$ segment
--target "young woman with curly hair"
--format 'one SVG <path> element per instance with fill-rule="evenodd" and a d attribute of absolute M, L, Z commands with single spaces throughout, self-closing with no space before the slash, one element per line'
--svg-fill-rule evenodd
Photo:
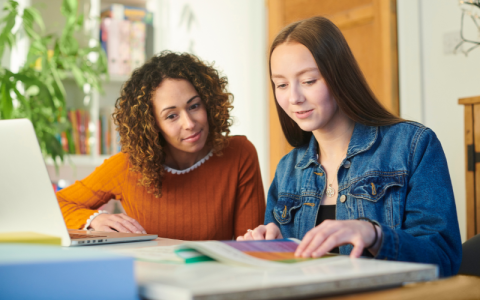
<path fill-rule="evenodd" d="M 101 231 L 112 231 L 156 234 L 161 237 L 186 240 L 229 239 L 262 223 L 265 206 L 264 194 L 257 155 L 254 146 L 243 136 L 229 136 L 231 123 L 230 111 L 232 107 L 233 95 L 227 91 L 227 77 L 221 77 L 215 69 L 189 54 L 178 54 L 166 51 L 153 58 L 142 67 L 134 71 L 132 77 L 126 82 L 118 99 L 113 116 L 121 137 L 121 152 L 108 159 L 88 177 L 56 193 L 68 228 L 89 228 Z M 127 214 L 109 214 L 97 209 L 113 198 L 120 200 Z"/>

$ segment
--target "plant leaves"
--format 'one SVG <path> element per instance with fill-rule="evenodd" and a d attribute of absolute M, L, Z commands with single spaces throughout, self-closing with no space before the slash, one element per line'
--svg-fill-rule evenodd
<path fill-rule="evenodd" d="M 57 99 L 61 101 L 63 107 L 64 106 L 65 106 L 66 91 L 65 90 L 62 82 L 61 81 L 59 73 L 58 75 L 58 71 L 56 68 L 52 68 L 51 70 L 53 78 L 54 78 L 54 84 L 53 84 L 57 98 Z"/>
<path fill-rule="evenodd" d="M 31 117 L 31 112 L 30 105 L 28 101 L 18 90 L 18 89 L 15 88 L 13 89 L 18 99 L 22 105 L 25 109 L 25 117 L 30 119 Z M 37 88 L 38 90 L 38 87 Z"/>
<path fill-rule="evenodd" d="M 26 13 L 27 14 L 31 17 L 34 22 L 35 23 L 39 26 L 41 31 L 44 32 L 45 30 L 45 26 L 42 18 L 39 12 L 33 7 L 26 7 L 24 11 L 24 17 Z"/>
<path fill-rule="evenodd" d="M 26 63 L 18 72 L 14 73 L 0 66 L 0 118 L 9 118 L 28 117 L 33 123 L 43 154 L 54 159 L 59 158 L 63 161 L 65 152 L 62 146 L 60 136 L 61 132 L 65 132 L 71 149 L 72 148 L 71 126 L 67 117 L 66 102 L 66 94 L 62 80 L 66 72 L 71 73 L 80 89 L 86 83 L 90 84 L 93 88 L 101 91 L 101 76 L 108 76 L 106 55 L 100 47 L 81 47 L 76 38 L 81 31 L 84 23 L 84 16 L 78 13 L 78 0 L 62 0 L 61 12 L 67 22 L 59 36 L 55 34 L 44 35 L 45 27 L 42 17 L 38 11 L 32 7 L 26 8 L 23 12 L 19 11 L 19 5 L 15 1 L 9 0 L 5 5 L 1 20 L 0 35 L 0 57 L 8 47 L 12 48 L 15 44 L 19 35 L 25 34 L 30 40 Z M 89 60 L 89 53 L 98 54 L 99 59 L 93 61 Z M 19 19 L 21 23 L 17 32 L 11 33 Z M 18 100 L 19 105 L 13 107 L 12 96 Z M 26 92 L 18 89 L 22 84 Z M 40 58 L 41 66 L 36 62 Z"/>
<path fill-rule="evenodd" d="M 0 57 L 2 57 L 7 44 L 11 49 L 15 42 L 15 37 L 12 32 L 13 27 L 15 26 L 16 18 L 18 14 L 17 8 L 19 4 L 14 1 L 8 1 L 5 5 L 4 11 L 7 11 L 7 15 L 3 18 L 2 17 L 1 23 L 5 25 L 0 33 Z"/>
<path fill-rule="evenodd" d="M 12 99 L 9 92 L 10 88 L 9 87 L 10 83 L 8 78 L 4 78 L 1 84 L 0 93 L 1 97 L 0 101 L 1 113 L 1 118 L 4 119 L 10 119 L 12 115 L 13 110 L 13 106 Z"/>

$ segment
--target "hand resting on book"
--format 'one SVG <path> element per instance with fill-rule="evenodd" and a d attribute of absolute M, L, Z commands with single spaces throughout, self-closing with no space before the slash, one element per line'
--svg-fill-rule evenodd
<path fill-rule="evenodd" d="M 313 257 L 320 257 L 326 254 L 334 248 L 346 244 L 352 244 L 354 247 L 349 256 L 356 258 L 361 256 L 364 249 L 367 248 L 372 255 L 376 255 L 381 244 L 382 234 L 380 227 L 374 226 L 368 222 L 357 220 L 326 220 L 311 230 L 304 236 L 295 253 L 295 256 L 304 258 Z M 283 239 L 281 232 L 278 226 L 272 222 L 267 225 L 261 225 L 253 230 L 249 230 L 245 235 L 237 237 L 237 241 Z M 377 231 L 375 235 L 374 229 Z"/>
<path fill-rule="evenodd" d="M 123 213 L 118 214 L 101 214 L 95 217 L 92 221 L 90 227 L 97 231 L 101 231 L 112 232 L 116 231 L 118 232 L 129 233 L 146 234 L 145 229 L 134 219 L 130 217 Z"/>
<path fill-rule="evenodd" d="M 325 220 L 319 225 L 310 230 L 303 238 L 295 253 L 296 257 L 321 257 L 334 248 L 342 245 L 349 244 L 353 244 L 353 249 L 350 254 L 350 257 L 357 258 L 361 256 L 364 249 L 368 249 L 372 255 L 376 255 L 381 244 L 382 232 L 379 226 L 373 226 L 368 222 L 357 220 Z"/>
<path fill-rule="evenodd" d="M 257 227 L 253 230 L 249 230 L 245 235 L 237 237 L 237 241 L 258 240 L 284 239 L 283 238 L 283 237 L 278 226 L 273 223 L 270 223 L 266 225 L 261 225 Z"/>

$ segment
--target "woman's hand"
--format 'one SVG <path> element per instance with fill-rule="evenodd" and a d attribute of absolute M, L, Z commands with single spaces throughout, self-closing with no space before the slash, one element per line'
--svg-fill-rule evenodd
<path fill-rule="evenodd" d="M 378 235 L 376 243 L 368 250 L 375 256 L 379 250 L 382 232 L 378 226 L 372 226 L 372 223 L 359 220 L 326 220 L 318 226 L 307 232 L 294 254 L 299 257 L 320 257 L 324 255 L 329 251 L 336 247 L 347 244 L 352 244 L 354 247 L 351 252 L 350 257 L 357 258 L 362 254 L 364 248 L 372 244 L 375 238 L 374 227 Z"/>
<path fill-rule="evenodd" d="M 130 217 L 123 213 L 119 214 L 100 214 L 95 217 L 90 224 L 90 228 L 92 228 L 96 231 L 103 231 L 112 232 L 116 231 L 125 233 L 129 233 L 146 234 L 145 229 L 134 219 Z"/>
<path fill-rule="evenodd" d="M 241 236 L 237 237 L 237 241 L 258 240 L 266 240 L 279 239 L 283 239 L 283 237 L 277 225 L 273 223 L 270 223 L 266 225 L 261 225 L 257 227 L 253 230 L 249 230 L 244 236 Z"/>

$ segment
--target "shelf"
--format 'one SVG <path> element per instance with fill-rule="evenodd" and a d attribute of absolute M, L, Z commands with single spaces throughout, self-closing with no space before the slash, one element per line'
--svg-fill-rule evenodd
<path fill-rule="evenodd" d="M 141 7 L 144 8 L 146 7 L 147 0 L 102 0 L 101 3 L 101 10 L 102 10 L 113 4 L 121 4 L 127 6 Z"/>
<path fill-rule="evenodd" d="M 122 83 L 122 84 L 129 79 L 131 75 L 124 75 L 110 74 L 109 76 L 109 80 L 107 80 L 106 76 L 102 75 L 101 78 L 102 82 L 107 83 Z M 70 73 L 67 73 L 65 79 L 66 80 L 74 80 L 74 76 Z"/>
<path fill-rule="evenodd" d="M 62 165 L 69 166 L 71 163 L 75 166 L 95 166 L 95 167 L 100 165 L 105 161 L 103 160 L 107 159 L 112 156 L 110 155 L 100 155 L 94 158 L 92 155 L 67 155 L 64 159 L 64 164 Z M 45 160 L 46 165 L 53 166 L 54 164 L 53 159 L 49 158 Z M 61 167 L 62 163 L 61 161 L 57 159 L 58 165 Z"/>
<path fill-rule="evenodd" d="M 130 77 L 130 75 L 120 75 L 110 74 L 109 76 L 109 80 L 108 82 L 104 76 L 102 76 L 102 80 L 105 82 L 123 83 L 129 79 Z"/>

